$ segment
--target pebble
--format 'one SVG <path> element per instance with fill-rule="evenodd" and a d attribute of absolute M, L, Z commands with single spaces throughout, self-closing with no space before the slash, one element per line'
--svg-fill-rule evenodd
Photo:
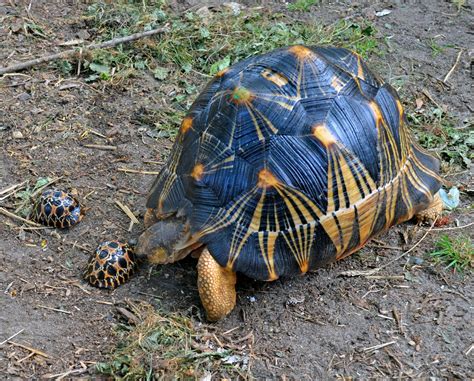
<path fill-rule="evenodd" d="M 24 137 L 24 136 L 21 131 L 18 130 L 14 130 L 12 133 L 13 140 L 14 139 L 23 139 Z"/>

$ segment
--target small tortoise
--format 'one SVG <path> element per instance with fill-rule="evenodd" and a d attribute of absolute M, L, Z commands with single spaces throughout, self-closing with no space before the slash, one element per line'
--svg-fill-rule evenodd
<path fill-rule="evenodd" d="M 272 281 L 280 277 L 304 273 L 345 257 L 359 249 L 375 235 L 424 211 L 439 213 L 441 204 L 437 192 L 440 187 L 439 162 L 420 148 L 409 134 L 402 105 L 394 89 L 371 72 L 358 55 L 346 49 L 331 47 L 308 47 L 296 45 L 247 59 L 217 74 L 197 99 L 184 119 L 169 159 L 150 190 L 145 218 L 146 230 L 139 239 L 137 254 L 148 258 L 151 263 L 169 263 L 179 260 L 195 250 L 202 249 L 197 265 L 199 294 L 209 320 L 216 320 L 231 312 L 236 302 L 236 271 L 255 279 Z"/>
<path fill-rule="evenodd" d="M 113 289 L 126 282 L 134 271 L 136 267 L 136 262 L 135 255 L 129 245 L 115 241 L 106 241 L 99 244 L 94 253 L 90 258 L 83 275 L 85 279 L 92 285 L 101 288 Z"/>
<path fill-rule="evenodd" d="M 83 216 L 79 202 L 72 194 L 56 189 L 48 189 L 43 192 L 34 203 L 31 218 L 35 221 L 44 225 L 59 228 L 68 228 L 80 222 Z"/>

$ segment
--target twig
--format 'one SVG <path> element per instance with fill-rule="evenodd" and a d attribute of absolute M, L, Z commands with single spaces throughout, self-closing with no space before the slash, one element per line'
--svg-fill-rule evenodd
<path fill-rule="evenodd" d="M 396 341 L 391 341 L 386 343 L 377 345 L 370 347 L 364 348 L 363 351 L 375 351 L 379 349 L 383 348 L 387 346 L 392 345 L 396 343 Z"/>
<path fill-rule="evenodd" d="M 118 200 L 114 200 L 114 201 L 118 206 L 130 219 L 134 224 L 139 224 L 139 222 L 138 220 L 129 208 L 129 207 L 123 204 Z"/>
<path fill-rule="evenodd" d="M 441 228 L 437 228 L 431 229 L 434 231 L 441 231 L 452 230 L 463 229 L 471 226 L 474 225 L 474 222 L 472 222 L 470 223 L 462 226 L 452 227 Z"/>
<path fill-rule="evenodd" d="M 35 353 L 34 352 L 30 352 L 28 355 L 17 361 L 18 364 L 22 362 L 35 355 Z"/>
<path fill-rule="evenodd" d="M 4 345 L 6 343 L 24 331 L 24 329 L 21 329 L 21 330 L 11 336 L 7 339 L 0 343 L 0 346 Z"/>
<path fill-rule="evenodd" d="M 57 374 L 49 374 L 42 376 L 42 378 L 49 379 L 54 379 L 59 381 L 70 375 L 75 374 L 80 374 L 85 372 L 86 370 L 87 372 L 87 366 L 84 370 L 84 368 L 78 369 L 70 370 L 66 372 Z"/>
<path fill-rule="evenodd" d="M 423 89 L 422 92 L 428 99 L 440 109 L 442 110 L 443 108 L 433 97 L 430 92 L 426 89 Z"/>
<path fill-rule="evenodd" d="M 151 297 L 157 299 L 161 299 L 161 297 L 157 295 L 149 293 L 138 291 L 137 292 L 138 294 Z"/>
<path fill-rule="evenodd" d="M 392 250 L 403 251 L 403 249 L 399 247 L 384 245 L 374 244 L 376 245 L 370 244 L 366 246 L 369 247 L 374 248 L 387 249 Z"/>
<path fill-rule="evenodd" d="M 132 169 L 126 168 L 122 168 L 122 167 L 117 169 L 118 171 L 128 173 L 136 173 L 148 175 L 157 175 L 161 172 L 153 171 L 144 171 Z"/>
<path fill-rule="evenodd" d="M 37 195 L 43 191 L 43 189 L 51 185 L 59 180 L 63 178 L 63 176 L 61 176 L 56 178 L 55 178 L 49 181 L 49 182 L 42 186 L 30 195 L 30 198 L 34 198 Z"/>
<path fill-rule="evenodd" d="M 91 129 L 87 130 L 87 131 L 95 135 L 107 140 L 108 139 L 107 136 L 104 135 L 94 130 Z"/>
<path fill-rule="evenodd" d="M 473 343 L 470 347 L 465 353 L 466 356 L 470 354 L 470 352 L 474 349 L 474 345 Z"/>
<path fill-rule="evenodd" d="M 15 190 L 20 187 L 27 183 L 27 181 L 24 181 L 24 182 L 13 185 L 6 188 L 0 191 L 0 195 L 2 195 L 11 191 Z M 1 198 L 0 200 L 2 200 L 5 198 Z M 8 196 L 7 196 L 5 197 L 10 197 Z"/>
<path fill-rule="evenodd" d="M 15 220 L 21 221 L 30 225 L 38 227 L 40 227 L 43 225 L 38 224 L 35 222 L 26 219 L 16 215 L 17 214 L 12 213 L 5 209 L 1 207 L 0 208 L 0 214 L 2 214 Z"/>
<path fill-rule="evenodd" d="M 370 279 L 384 280 L 384 279 L 403 280 L 406 278 L 402 275 L 368 275 L 367 278 Z"/>
<path fill-rule="evenodd" d="M 42 305 L 37 305 L 38 307 L 50 310 L 57 312 L 63 313 L 71 315 L 73 314 L 72 312 L 60 309 L 56 309 L 56 308 L 49 307 Z"/>
<path fill-rule="evenodd" d="M 446 83 L 451 75 L 453 73 L 459 62 L 461 57 L 464 50 L 462 49 L 461 49 L 458 54 L 456 60 L 454 64 L 443 80 L 444 83 Z"/>
<path fill-rule="evenodd" d="M 44 56 L 31 60 L 6 67 L 0 67 L 0 75 L 26 69 L 39 64 L 53 61 L 59 59 L 65 59 L 73 56 L 79 52 L 77 49 L 71 49 L 58 53 Z M 161 33 L 167 32 L 169 28 L 165 27 L 144 32 L 138 33 L 123 37 L 117 38 L 104 42 L 91 44 L 83 48 L 82 49 L 82 56 L 90 50 L 112 47 L 124 43 Z"/>
<path fill-rule="evenodd" d="M 49 358 L 49 356 L 45 353 L 41 351 L 31 347 L 25 345 L 10 341 L 8 341 L 9 344 L 25 349 L 38 355 L 47 358 Z"/>
<path fill-rule="evenodd" d="M 84 147 L 93 149 L 106 150 L 117 150 L 117 146 L 105 145 L 87 144 L 82 146 Z"/>
<path fill-rule="evenodd" d="M 95 302 L 99 304 L 110 305 L 114 305 L 114 303 L 105 301 L 96 300 Z"/>

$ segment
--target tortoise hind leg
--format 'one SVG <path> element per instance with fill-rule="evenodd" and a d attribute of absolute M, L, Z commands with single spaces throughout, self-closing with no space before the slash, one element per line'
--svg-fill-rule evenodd
<path fill-rule="evenodd" d="M 236 292 L 235 290 L 236 276 L 235 272 L 227 270 L 216 262 L 206 248 L 199 257 L 197 268 L 198 274 L 198 287 L 200 298 L 205 309 L 208 320 L 212 321 L 216 321 L 222 318 L 232 311 L 236 302 Z"/>
<path fill-rule="evenodd" d="M 421 211 L 415 215 L 415 217 L 418 221 L 422 221 L 431 222 L 441 215 L 443 208 L 443 202 L 439 194 L 440 193 L 436 193 L 433 198 L 433 200 L 431 203 L 425 210 Z"/>

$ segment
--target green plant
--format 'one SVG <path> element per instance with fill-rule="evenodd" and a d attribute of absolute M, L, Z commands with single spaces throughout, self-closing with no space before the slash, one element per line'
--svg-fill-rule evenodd
<path fill-rule="evenodd" d="M 460 236 L 453 238 L 443 234 L 436 243 L 437 250 L 431 253 L 430 256 L 435 259 L 436 262 L 448 264 L 445 269 L 452 268 L 456 271 L 461 271 L 467 268 L 473 267 L 474 263 L 474 249 L 472 241 L 468 236 Z"/>
<path fill-rule="evenodd" d="M 446 112 L 437 107 L 427 109 L 422 112 L 408 112 L 407 117 L 410 123 L 410 126 L 414 128 L 416 136 L 420 144 L 426 149 L 437 152 L 443 161 L 451 165 L 455 165 L 463 167 L 468 167 L 474 158 L 473 147 L 474 149 L 474 132 L 472 128 L 472 122 L 468 122 L 467 125 L 457 127 L 458 121 Z"/>
<path fill-rule="evenodd" d="M 81 72 L 89 81 L 108 80 L 108 84 L 113 85 L 139 71 L 149 71 L 155 79 L 172 90 L 170 101 L 160 110 L 149 111 L 146 124 L 157 127 L 153 135 L 157 137 L 174 136 L 179 128 L 180 119 L 191 104 L 193 97 L 207 80 L 221 70 L 252 55 L 264 53 L 273 49 L 294 44 L 315 44 L 326 45 L 331 44 L 351 48 L 365 57 L 378 51 L 376 31 L 370 23 L 341 20 L 332 24 L 326 25 L 312 21 L 302 21 L 281 13 L 243 11 L 237 15 L 232 14 L 226 7 L 220 8 L 207 15 L 191 12 L 176 14 L 162 1 L 149 2 L 120 0 L 113 2 L 97 2 L 89 7 L 85 17 L 91 34 L 95 34 L 95 41 L 105 40 L 167 25 L 168 31 L 160 37 L 143 39 L 130 44 L 123 45 L 110 49 L 93 51 L 86 59 Z"/>
<path fill-rule="evenodd" d="M 428 46 L 431 48 L 433 58 L 444 52 L 446 49 L 451 48 L 455 48 L 456 46 L 452 44 L 439 44 L 434 38 L 430 38 Z"/>
<path fill-rule="evenodd" d="M 45 178 L 38 178 L 38 179 L 33 187 L 28 184 L 25 190 L 16 193 L 15 196 L 17 199 L 15 213 L 17 213 L 24 217 L 28 216 L 32 208 L 32 202 L 37 195 L 42 192 L 45 187 L 50 183 L 51 179 L 47 177 Z"/>
<path fill-rule="evenodd" d="M 297 0 L 293 3 L 288 4 L 288 10 L 293 11 L 297 11 L 308 12 L 310 9 L 310 7 L 318 3 L 319 0 Z"/>
<path fill-rule="evenodd" d="M 452 3 L 457 7 L 458 11 L 460 11 L 462 7 L 466 4 L 466 0 L 451 0 Z"/>
<path fill-rule="evenodd" d="M 208 20 L 193 12 L 178 14 L 173 13 L 162 3 L 151 7 L 144 2 L 133 2 L 118 1 L 111 3 L 99 2 L 89 7 L 87 18 L 90 26 L 104 40 L 162 26 L 166 22 L 169 26 L 169 31 L 164 35 L 156 39 L 148 39 L 102 53 L 94 52 L 91 62 L 116 68 L 116 73 L 128 67 L 151 69 L 159 80 L 176 76 L 181 72 L 187 73 L 196 72 L 206 75 L 211 75 L 239 60 L 283 46 L 300 43 L 313 44 L 335 44 L 352 48 L 365 56 L 375 51 L 377 46 L 374 29 L 371 24 L 354 22 L 343 20 L 331 25 L 295 20 L 283 14 L 272 14 L 264 12 L 242 12 L 238 15 L 233 15 L 226 9 L 210 14 Z M 304 4 L 308 7 L 311 1 L 306 0 Z"/>

